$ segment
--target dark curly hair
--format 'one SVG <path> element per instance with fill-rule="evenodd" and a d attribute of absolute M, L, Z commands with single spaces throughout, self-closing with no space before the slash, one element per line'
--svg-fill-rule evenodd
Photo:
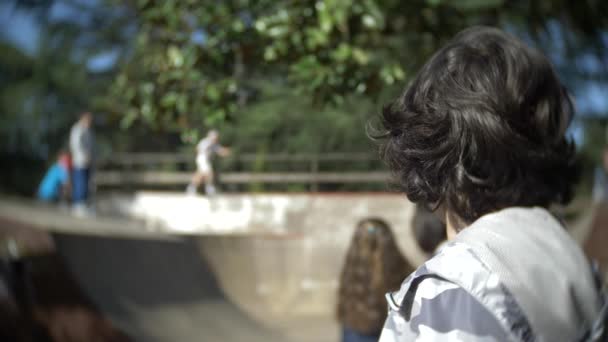
<path fill-rule="evenodd" d="M 567 92 L 560 82 L 548 59 L 538 51 L 527 46 L 517 39 L 495 28 L 473 27 L 459 33 L 426 63 L 399 99 L 384 108 L 382 114 L 381 153 L 394 175 L 399 186 L 411 201 L 433 207 L 441 206 L 469 224 L 482 215 L 511 206 L 548 206 L 555 202 L 565 204 L 570 201 L 579 173 L 574 144 L 564 135 L 573 115 L 573 105 Z"/>
<path fill-rule="evenodd" d="M 440 220 L 440 218 L 434 213 L 424 206 L 417 206 L 412 221 L 412 227 L 415 239 L 422 251 L 428 254 L 433 254 L 439 245 L 447 239 L 446 228 L 446 224 Z"/>
<path fill-rule="evenodd" d="M 362 334 L 379 334 L 385 321 L 388 310 L 386 301 L 384 297 L 385 293 L 398 290 L 403 279 L 415 270 L 400 252 L 393 234 L 387 223 L 380 218 L 367 218 L 358 223 L 349 246 L 341 273 L 337 302 L 337 318 L 340 323 Z"/>

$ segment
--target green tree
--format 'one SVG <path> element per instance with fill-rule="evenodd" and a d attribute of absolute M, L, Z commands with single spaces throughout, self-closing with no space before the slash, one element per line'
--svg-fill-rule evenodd
<path fill-rule="evenodd" d="M 263 100 L 265 94 L 257 92 L 254 80 L 271 79 L 292 90 L 293 96 L 303 96 L 318 105 L 333 104 L 341 105 L 346 97 L 353 95 L 376 99 L 380 93 L 408 79 L 428 56 L 457 31 L 474 24 L 499 25 L 527 35 L 539 41 L 545 39 L 550 24 L 557 21 L 564 29 L 569 55 L 575 55 L 581 45 L 599 47 L 600 36 L 607 26 L 607 3 L 599 1 L 588 2 L 554 1 L 453 0 L 329 0 L 307 1 L 228 0 L 219 2 L 138 0 L 131 3 L 139 21 L 139 29 L 130 60 L 121 70 L 110 88 L 111 110 L 119 116 L 124 128 L 138 121 L 158 130 L 177 130 L 189 137 L 195 136 L 201 127 L 233 122 L 245 105 L 256 99 Z"/>
<path fill-rule="evenodd" d="M 95 96 L 105 89 L 110 79 L 106 74 L 91 71 L 88 65 L 89 60 L 100 53 L 124 44 L 120 31 L 124 29 L 124 16 L 112 9 L 101 6 L 87 6 L 78 1 L 64 0 L 41 0 L 37 1 L 11 1 L 15 4 L 10 10 L 17 14 L 35 18 L 39 34 L 28 37 L 39 42 L 32 51 L 25 51 L 7 39 L 0 42 L 0 135 L 6 143 L 0 147 L 1 153 L 21 154 L 33 157 L 44 158 L 52 156 L 61 145 L 65 144 L 67 130 L 79 111 L 87 109 L 93 104 Z M 54 4 L 60 4 L 79 14 L 79 17 L 53 17 L 50 12 Z"/>
<path fill-rule="evenodd" d="M 0 187 L 31 194 L 43 170 L 44 162 L 52 160 L 61 147 L 65 147 L 69 129 L 79 111 L 91 108 L 95 104 L 96 95 L 102 93 L 111 79 L 107 73 L 92 71 L 88 64 L 91 58 L 101 53 L 124 45 L 125 38 L 128 32 L 124 32 L 132 20 L 124 9 L 84 3 L 76 0 L 47 0 L 27 1 L 12 0 L 2 2 L 2 9 L 8 12 L 6 16 L 20 16 L 31 21 L 33 34 L 20 36 L 17 40 L 9 35 L 9 25 L 0 28 L 0 141 L 0 161 L 2 165 Z M 61 5 L 69 15 L 63 16 L 52 15 L 53 5 Z M 25 49 L 17 41 L 27 39 L 37 42 L 32 49 Z"/>

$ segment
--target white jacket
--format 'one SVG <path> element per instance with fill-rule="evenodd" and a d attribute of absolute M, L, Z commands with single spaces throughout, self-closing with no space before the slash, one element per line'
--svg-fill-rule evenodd
<path fill-rule="evenodd" d="M 547 210 L 540 208 L 509 208 L 482 217 L 461 232 L 437 254 L 406 279 L 399 291 L 387 295 L 390 309 L 380 342 L 429 341 L 575 341 L 588 329 L 599 316 L 601 301 L 598 289 L 589 264 L 581 250 L 558 221 Z"/>

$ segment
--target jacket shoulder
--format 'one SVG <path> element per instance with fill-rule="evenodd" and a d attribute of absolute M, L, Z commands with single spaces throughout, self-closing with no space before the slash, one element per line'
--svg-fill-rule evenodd
<path fill-rule="evenodd" d="M 387 294 L 386 298 L 389 305 L 389 313 L 380 342 L 409 341 L 424 337 L 442 340 L 501 341 L 515 340 L 530 341 L 534 339 L 530 327 L 518 306 L 508 292 L 466 245 L 452 243 L 447 245 L 434 257 L 425 263 L 404 281 L 399 291 Z"/>

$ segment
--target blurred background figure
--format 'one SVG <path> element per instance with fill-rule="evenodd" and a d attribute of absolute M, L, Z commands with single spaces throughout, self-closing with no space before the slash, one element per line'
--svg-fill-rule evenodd
<path fill-rule="evenodd" d="M 597 166 L 594 171 L 594 182 L 592 190 L 592 194 L 593 202 L 597 204 L 598 203 L 605 202 L 608 195 L 608 147 L 605 147 L 602 152 L 601 161 L 600 165 Z"/>
<path fill-rule="evenodd" d="M 342 342 L 374 342 L 378 340 L 387 312 L 387 305 L 384 296 L 386 292 L 398 290 L 402 280 L 414 270 L 401 253 L 396 243 L 393 233 L 385 221 L 375 218 L 370 218 L 362 221 L 357 225 L 346 256 L 340 279 L 337 310 L 337 318 L 342 327 Z"/>
<path fill-rule="evenodd" d="M 195 194 L 201 183 L 205 183 L 205 191 L 207 195 L 212 195 L 216 193 L 216 189 L 214 185 L 214 174 L 211 159 L 214 153 L 222 157 L 228 156 L 231 153 L 229 149 L 219 144 L 219 133 L 215 130 L 210 130 L 205 138 L 204 138 L 196 145 L 196 160 L 197 170 L 194 175 L 191 182 L 187 188 L 187 194 Z"/>
<path fill-rule="evenodd" d="M 94 157 L 94 136 L 92 128 L 93 120 L 93 115 L 89 112 L 85 112 L 80 115 L 79 120 L 72 126 L 69 141 L 73 164 L 72 187 L 72 196 L 74 213 L 79 216 L 87 215 L 87 203 L 89 195 L 91 168 Z"/>
<path fill-rule="evenodd" d="M 418 205 L 412 221 L 412 227 L 414 234 L 414 236 L 419 246 L 429 257 L 436 252 L 439 247 L 447 240 L 445 223 L 441 221 L 437 215 L 425 207 Z"/>
<path fill-rule="evenodd" d="M 38 199 L 45 202 L 54 202 L 58 201 L 67 203 L 70 198 L 70 192 L 71 188 L 70 181 L 70 174 L 72 171 L 72 163 L 70 154 L 63 149 L 59 154 L 56 161 L 48 170 L 44 176 L 38 188 L 37 195 Z"/>

